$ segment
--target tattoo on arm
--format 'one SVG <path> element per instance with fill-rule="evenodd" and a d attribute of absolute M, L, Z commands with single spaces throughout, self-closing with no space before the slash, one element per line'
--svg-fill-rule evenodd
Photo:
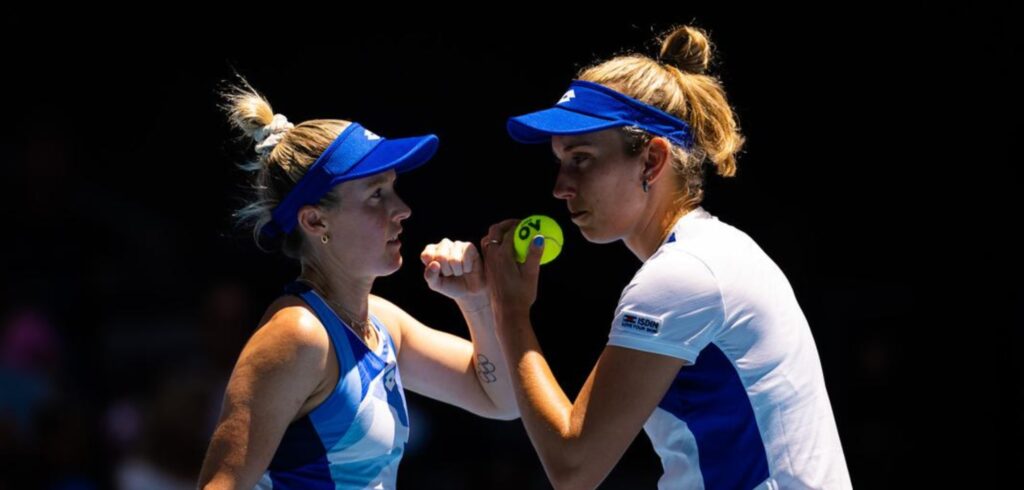
<path fill-rule="evenodd" d="M 488 384 L 497 381 L 497 377 L 494 373 L 496 369 L 495 365 L 489 361 L 487 357 L 481 354 L 478 354 L 476 361 L 477 372 L 481 380 Z"/>

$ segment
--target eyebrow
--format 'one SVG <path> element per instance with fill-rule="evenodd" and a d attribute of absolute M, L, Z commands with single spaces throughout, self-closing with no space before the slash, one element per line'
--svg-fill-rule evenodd
<path fill-rule="evenodd" d="M 366 187 L 374 187 L 385 183 L 389 181 L 390 179 L 387 174 L 379 174 L 369 181 L 367 182 Z"/>
<path fill-rule="evenodd" d="M 587 141 L 582 141 L 580 142 L 574 143 L 566 146 L 563 150 L 563 152 L 568 152 L 578 147 L 585 146 L 595 146 L 591 142 Z M 557 158 L 557 152 L 556 154 L 553 149 L 552 152 Z"/>

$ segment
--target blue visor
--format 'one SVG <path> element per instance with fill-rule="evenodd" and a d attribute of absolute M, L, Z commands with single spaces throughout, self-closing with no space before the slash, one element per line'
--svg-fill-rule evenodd
<path fill-rule="evenodd" d="M 587 81 L 573 80 L 568 90 L 554 107 L 508 119 L 507 129 L 511 137 L 518 142 L 532 144 L 549 142 L 552 135 L 572 135 L 592 132 L 614 127 L 636 126 L 656 135 L 665 137 L 674 143 L 688 149 L 693 143 L 691 129 L 687 123 L 661 110 L 602 85 Z"/>
<path fill-rule="evenodd" d="M 263 234 L 269 236 L 289 233 L 296 227 L 298 210 L 303 206 L 317 203 L 337 184 L 394 169 L 400 173 L 419 167 L 428 161 L 436 152 L 439 140 L 436 135 L 432 135 L 394 139 L 387 139 L 377 135 L 357 123 L 353 122 L 338 136 L 310 167 L 287 195 L 272 212 L 272 221 L 263 228 Z"/>

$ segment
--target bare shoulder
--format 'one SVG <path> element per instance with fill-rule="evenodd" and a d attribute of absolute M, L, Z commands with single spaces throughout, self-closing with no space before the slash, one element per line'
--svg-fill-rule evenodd
<path fill-rule="evenodd" d="M 268 308 L 258 328 L 248 341 L 240 354 L 227 386 L 220 420 L 211 441 L 202 476 L 202 480 L 240 478 L 237 486 L 252 487 L 270 462 L 281 438 L 290 423 L 307 413 L 322 401 L 330 374 L 331 345 L 326 331 L 313 313 L 297 298 L 281 297 Z"/>
<path fill-rule="evenodd" d="M 320 321 L 301 299 L 293 296 L 282 296 L 268 307 L 258 328 L 243 350 L 241 359 L 258 358 L 250 360 L 271 364 L 301 360 L 300 366 L 321 366 L 326 359 L 330 348 L 329 336 Z"/>

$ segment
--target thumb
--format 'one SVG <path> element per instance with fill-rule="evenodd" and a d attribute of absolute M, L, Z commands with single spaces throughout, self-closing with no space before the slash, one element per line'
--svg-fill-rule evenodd
<path fill-rule="evenodd" d="M 530 244 L 525 262 L 526 270 L 531 271 L 535 271 L 539 268 L 545 245 L 545 237 L 542 235 L 537 235 L 531 240 Z"/>
<path fill-rule="evenodd" d="M 424 279 L 432 288 L 438 285 L 441 268 L 440 264 L 436 261 L 432 261 L 425 267 L 424 274 Z"/>

